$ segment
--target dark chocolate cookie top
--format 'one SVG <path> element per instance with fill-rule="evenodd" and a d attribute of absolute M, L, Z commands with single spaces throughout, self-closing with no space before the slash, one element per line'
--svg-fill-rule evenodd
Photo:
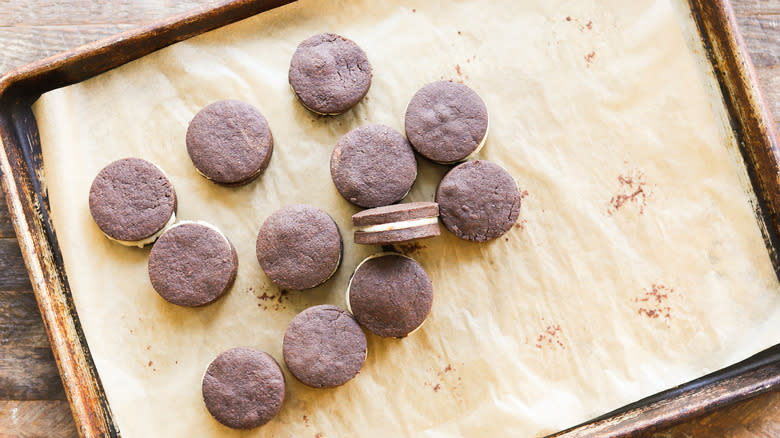
<path fill-rule="evenodd" d="M 350 310 L 361 325 L 376 335 L 384 337 L 405 337 L 422 324 L 431 310 L 433 298 L 433 290 L 431 280 L 421 265 L 413 259 L 397 254 L 383 254 L 365 260 L 359 265 L 350 282 L 348 296 Z"/>
<path fill-rule="evenodd" d="M 312 288 L 324 282 L 331 277 L 339 265 L 342 251 L 342 241 L 337 225 L 327 213 L 312 206 L 299 204 L 285 207 L 275 212 L 265 220 L 259 231 L 256 244 L 256 252 L 258 260 L 263 270 L 272 281 L 281 287 L 297 290 Z"/>
<path fill-rule="evenodd" d="M 232 245 L 223 234 L 211 226 L 199 223 L 182 223 L 169 228 L 157 241 L 150 252 L 148 264 L 149 277 L 154 288 L 164 299 L 174 304 L 191 307 L 209 304 L 224 294 L 232 285 L 236 276 L 238 265 L 237 255 Z"/>
<path fill-rule="evenodd" d="M 371 83 L 371 66 L 365 53 L 355 42 L 333 33 L 322 33 L 311 37 L 300 43 L 292 57 L 288 76 L 291 87 L 304 106 L 317 113 L 328 115 L 335 115 L 346 111 L 358 103 L 367 93 Z"/>
<path fill-rule="evenodd" d="M 436 200 L 439 204 L 440 218 L 447 229 L 460 238 L 471 241 L 482 242 L 494 239 L 506 233 L 518 219 L 521 202 L 521 194 L 515 181 L 507 171 L 497 164 L 482 160 L 463 163 L 453 168 L 443 177 L 436 191 Z"/>
<path fill-rule="evenodd" d="M 208 367 L 202 381 L 202 394 L 206 407 L 215 419 L 226 426 L 238 429 L 250 429 L 267 423 L 278 413 L 283 403 L 285 392 L 285 383 L 283 374 L 277 362 L 268 354 L 251 348 L 241 347 L 225 351 L 212 361 Z"/>
<path fill-rule="evenodd" d="M 488 115 L 486 106 L 478 94 L 465 85 L 449 81 L 438 81 L 426 85 L 415 94 L 408 105 L 405 117 L 405 126 L 406 134 L 414 148 L 422 155 L 433 161 L 445 164 L 457 162 L 465 159 L 479 148 L 488 133 Z"/>
<path fill-rule="evenodd" d="M 103 233 L 116 240 L 133 242 L 149 238 L 163 228 L 174 214 L 176 207 L 176 194 L 170 181 L 158 167 L 150 162 L 139 158 L 126 158 L 112 162 L 100 171 L 93 182 L 89 194 L 89 206 L 92 217 Z"/>
<path fill-rule="evenodd" d="M 228 185 L 236 185 L 250 182 L 264 171 L 270 160 L 273 149 L 273 138 L 266 120 L 260 112 L 249 104 L 234 100 L 224 100 L 215 102 L 201 109 L 191 121 L 186 134 L 187 150 L 194 165 L 202 175 L 215 182 Z"/>
<path fill-rule="evenodd" d="M 293 375 L 304 384 L 318 388 L 328 388 L 342 385 L 354 377 L 361 369 L 366 357 L 367 347 L 367 340 L 359 325 L 348 312 L 332 305 L 319 305 L 307 309 L 297 315 L 290 323 L 285 333 L 283 343 L 283 354 L 286 365 Z"/>
<path fill-rule="evenodd" d="M 399 201 L 409 192 L 416 178 L 417 168 L 413 150 L 403 135 L 389 127 L 377 124 L 360 126 L 344 135 L 338 142 L 332 153 L 330 163 L 331 177 L 338 191 L 346 200 L 361 207 L 370 208 L 391 204 Z"/>

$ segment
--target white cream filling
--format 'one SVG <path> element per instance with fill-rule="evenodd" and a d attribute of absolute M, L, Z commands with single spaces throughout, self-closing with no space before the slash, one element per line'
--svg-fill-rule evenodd
<path fill-rule="evenodd" d="M 140 248 L 155 241 L 167 228 L 173 225 L 176 220 L 176 216 L 174 211 L 171 216 L 167 223 L 158 231 L 149 237 L 140 240 L 134 241 L 130 241 L 120 240 L 113 238 L 107 234 L 103 233 L 107 238 L 120 244 L 127 246 L 136 246 Z"/>
<path fill-rule="evenodd" d="M 486 129 L 485 135 L 476 149 L 470 154 L 461 161 L 467 161 L 476 157 L 476 156 L 483 148 L 486 143 L 487 137 L 488 137 L 489 127 L 489 119 L 488 122 Z"/>
<path fill-rule="evenodd" d="M 412 181 L 413 181 L 412 186 L 411 184 L 409 188 L 407 191 L 401 198 L 398 202 L 399 202 L 405 198 L 411 191 L 418 176 L 417 166 L 415 164 L 415 175 Z M 405 134 L 401 134 L 404 135 L 405 138 Z"/>
<path fill-rule="evenodd" d="M 102 233 L 109 239 L 125 246 L 136 246 L 140 248 L 155 241 L 164 231 L 175 223 L 176 219 L 175 212 L 172 212 L 171 216 L 164 226 L 157 232 L 147 238 L 135 241 L 128 241 L 115 239 L 105 233 Z M 154 165 L 164 176 L 170 183 L 170 179 L 167 173 L 158 165 L 148 160 L 144 160 Z"/>
<path fill-rule="evenodd" d="M 343 114 L 343 113 L 347 111 L 335 113 L 323 113 L 315 110 L 306 105 L 300 97 L 295 91 L 291 84 L 289 86 L 291 90 L 301 104 L 303 106 L 308 110 L 316 114 L 323 116 L 335 116 Z"/>
<path fill-rule="evenodd" d="M 339 244 L 341 245 L 339 254 L 339 258 L 333 270 L 328 277 L 319 284 L 317 286 L 324 284 L 327 281 L 335 274 L 339 267 L 342 259 L 343 249 L 343 241 Z"/>
<path fill-rule="evenodd" d="M 196 166 L 195 166 L 193 161 L 193 166 L 198 174 L 199 174 L 206 179 L 210 181 L 214 182 L 218 184 L 230 185 L 235 184 L 240 184 L 246 181 L 252 180 L 260 174 L 264 170 L 262 166 L 255 171 L 252 175 L 240 181 L 232 183 L 220 183 L 214 180 L 210 177 L 206 175 Z"/>
<path fill-rule="evenodd" d="M 377 232 L 400 230 L 439 223 L 438 222 L 438 217 L 428 217 L 424 218 L 416 219 L 373 225 L 370 225 L 356 228 L 357 231 L 370 233 Z"/>
<path fill-rule="evenodd" d="M 350 298 L 350 292 L 352 283 L 354 276 L 358 271 L 363 264 L 372 259 L 389 255 L 395 255 L 407 258 L 413 260 L 412 258 L 400 253 L 394 252 L 382 252 L 370 256 L 361 261 L 357 266 L 349 280 L 345 296 L 347 310 L 354 315 L 351 307 Z M 409 336 L 418 331 L 422 326 L 427 318 L 426 318 L 421 324 L 405 336 Z"/>
<path fill-rule="evenodd" d="M 170 229 L 183 225 L 188 224 L 196 224 L 208 227 L 218 233 L 224 240 L 228 245 L 232 247 L 231 243 L 225 234 L 215 226 L 211 224 L 204 221 L 183 220 L 178 223 L 170 227 Z"/>
<path fill-rule="evenodd" d="M 489 119 L 487 125 L 485 134 L 483 138 L 475 150 L 467 156 L 462 159 L 454 161 L 442 163 L 445 164 L 452 164 L 464 161 L 470 160 L 476 157 L 479 152 L 481 151 L 485 144 L 488 136 L 489 128 Z"/>

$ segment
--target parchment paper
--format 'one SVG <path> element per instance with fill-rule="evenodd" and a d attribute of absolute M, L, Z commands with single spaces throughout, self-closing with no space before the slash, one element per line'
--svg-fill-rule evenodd
<path fill-rule="evenodd" d="M 36 105 L 53 216 L 77 310 L 116 419 L 124 437 L 261 436 L 530 436 L 550 433 L 732 363 L 777 342 L 780 329 L 780 292 L 735 163 L 723 113 L 682 0 L 472 1 L 303 1 L 166 49 L 91 80 L 45 94 Z M 435 286 L 434 310 L 421 330 L 405 340 L 369 337 L 369 356 L 358 378 L 335 390 L 309 389 L 287 374 L 287 397 L 281 413 L 266 426 L 248 432 L 230 431 L 211 418 L 201 401 L 200 379 L 209 361 L 224 349 L 244 345 L 266 350 L 281 362 L 282 333 L 293 315 L 309 306 L 328 302 L 344 307 L 344 288 L 359 260 L 380 249 L 352 245 L 350 215 L 358 211 L 340 197 L 329 178 L 329 156 L 339 136 L 364 123 L 383 123 L 402 131 L 405 106 L 417 88 L 440 77 L 463 81 L 484 97 L 491 119 L 488 143 L 479 156 L 506 167 L 526 193 L 518 225 L 503 238 L 488 244 L 470 244 L 449 234 L 403 249 L 424 265 Z M 131 155 L 157 162 L 171 177 L 179 197 L 178 219 L 207 221 L 220 227 L 236 246 L 241 264 L 234 289 L 213 305 L 193 310 L 165 303 L 151 288 L 146 267 L 149 250 L 123 247 L 103 237 L 89 215 L 87 200 L 91 180 L 105 164 Z M 339 224 L 345 240 L 344 260 L 335 278 L 309 292 L 281 292 L 262 274 L 254 254 L 256 231 L 274 210 L 292 203 L 309 203 L 328 211 Z M 184 141 L 188 121 L 204 105 L 223 98 L 243 99 L 266 114 L 276 145 L 269 168 L 258 182 L 239 188 L 218 187 L 198 175 L 187 156 Z M 340 117 L 318 117 L 302 108 L 287 85 L 287 69 L 297 43 L 323 30 L 340 33 L 364 47 L 374 68 L 373 84 L 364 102 Z M 419 160 L 419 178 L 407 201 L 432 200 L 435 185 L 447 168 Z"/>

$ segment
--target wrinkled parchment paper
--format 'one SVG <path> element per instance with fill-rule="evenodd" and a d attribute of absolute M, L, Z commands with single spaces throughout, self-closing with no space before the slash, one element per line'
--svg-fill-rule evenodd
<path fill-rule="evenodd" d="M 166 49 L 88 81 L 48 93 L 36 104 L 52 210 L 76 307 L 115 417 L 124 437 L 261 436 L 532 436 L 550 433 L 742 359 L 777 342 L 780 329 L 780 292 L 736 165 L 711 75 L 706 71 L 682 0 L 472 1 L 331 1 L 304 0 Z M 491 119 L 488 143 L 479 156 L 505 166 L 526 192 L 518 224 L 503 238 L 488 244 L 467 243 L 449 234 L 401 249 L 419 260 L 431 276 L 436 290 L 432 314 L 419 332 L 404 340 L 369 337 L 369 356 L 358 378 L 335 390 L 309 389 L 287 374 L 287 398 L 279 415 L 264 427 L 246 433 L 227 429 L 211 418 L 201 401 L 200 380 L 209 361 L 225 348 L 252 345 L 280 359 L 283 331 L 294 314 L 309 306 L 328 302 L 344 307 L 344 286 L 357 263 L 378 248 L 352 245 L 350 215 L 358 211 L 339 196 L 329 179 L 329 156 L 339 136 L 364 123 L 383 123 L 402 131 L 405 106 L 417 88 L 440 77 L 466 82 L 485 99 Z M 88 213 L 88 189 L 95 174 L 108 162 L 131 155 L 157 162 L 171 177 L 179 197 L 178 219 L 207 221 L 220 227 L 236 246 L 241 264 L 234 289 L 213 305 L 193 310 L 168 304 L 152 290 L 146 267 L 149 250 L 118 246 L 101 235 Z M 267 280 L 254 257 L 256 231 L 274 210 L 292 203 L 309 203 L 328 211 L 340 225 L 345 241 L 344 260 L 335 278 L 313 291 L 284 293 Z M 218 187 L 198 175 L 187 156 L 184 141 L 188 122 L 202 106 L 226 98 L 246 100 L 266 114 L 276 145 L 269 168 L 258 182 L 239 188 Z M 340 117 L 318 117 L 302 108 L 287 85 L 288 62 L 298 42 L 321 31 L 333 31 L 355 40 L 365 49 L 375 70 L 371 90 L 357 107 Z M 445 169 L 420 160 L 419 179 L 406 201 L 430 200 Z"/>

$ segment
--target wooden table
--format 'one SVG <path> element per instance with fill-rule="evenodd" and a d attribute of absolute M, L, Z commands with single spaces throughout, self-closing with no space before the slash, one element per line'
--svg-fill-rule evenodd
<path fill-rule="evenodd" d="M 5 202 L 0 191 L 0 437 L 43 437 L 52 438 L 77 436 L 35 300 L 8 215 Z M 0 74 L 12 68 L 77 46 L 204 3 L 192 0 L 0 0 Z M 773 113 L 780 118 L 780 0 L 732 0 L 758 72 L 763 90 Z M 730 437 L 737 438 L 780 437 L 780 390 L 650 436 L 655 438 L 684 437 Z"/>

